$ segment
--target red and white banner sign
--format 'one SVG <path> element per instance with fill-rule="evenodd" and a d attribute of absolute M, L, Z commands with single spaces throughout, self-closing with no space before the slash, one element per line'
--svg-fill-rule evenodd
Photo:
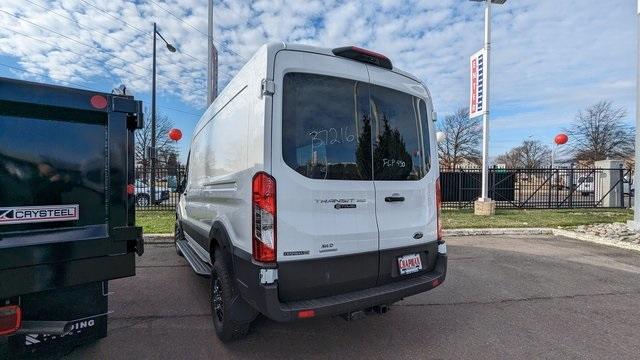
<path fill-rule="evenodd" d="M 484 87 L 485 83 L 485 67 L 486 51 L 483 49 L 473 54 L 470 58 L 470 117 L 472 118 L 478 116 L 484 115 L 486 111 L 486 103 Z"/>

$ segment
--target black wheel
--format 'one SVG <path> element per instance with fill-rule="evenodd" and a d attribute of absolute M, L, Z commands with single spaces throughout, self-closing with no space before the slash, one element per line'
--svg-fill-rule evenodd
<path fill-rule="evenodd" d="M 177 221 L 176 222 L 174 229 L 174 244 L 177 255 L 182 256 L 184 256 L 177 244 L 177 240 L 178 241 L 184 240 L 184 236 L 183 231 L 181 227 Z"/>
<path fill-rule="evenodd" d="M 236 304 L 233 303 L 244 301 L 240 297 L 233 283 L 229 272 L 226 267 L 224 260 L 219 251 L 215 251 L 215 259 L 210 280 L 211 284 L 210 305 L 216 334 L 221 341 L 226 342 L 237 340 L 246 336 L 250 328 L 251 320 L 245 321 L 234 318 L 233 314 L 229 309 Z"/>
<path fill-rule="evenodd" d="M 150 204 L 150 199 L 149 195 L 143 194 L 136 196 L 136 206 L 141 207 L 148 207 Z"/>

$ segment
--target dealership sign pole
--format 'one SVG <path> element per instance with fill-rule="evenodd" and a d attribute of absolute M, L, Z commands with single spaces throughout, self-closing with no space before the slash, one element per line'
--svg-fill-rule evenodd
<path fill-rule="evenodd" d="M 472 55 L 470 62 L 471 80 L 470 113 L 470 117 L 483 116 L 482 164 L 481 197 L 475 202 L 475 215 L 491 215 L 495 213 L 495 203 L 489 198 L 488 191 L 488 176 L 489 134 L 489 118 L 490 62 L 491 36 L 491 5 L 493 0 L 485 0 L 485 41 L 484 48 Z"/>

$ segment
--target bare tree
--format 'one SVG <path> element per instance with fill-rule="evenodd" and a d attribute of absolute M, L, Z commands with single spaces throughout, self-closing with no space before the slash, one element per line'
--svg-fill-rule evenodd
<path fill-rule="evenodd" d="M 550 147 L 542 143 L 538 140 L 525 140 L 522 144 L 497 157 L 495 162 L 505 164 L 507 168 L 523 168 L 527 169 L 534 168 L 540 168 L 549 167 L 551 163 L 551 151 Z"/>
<path fill-rule="evenodd" d="M 469 118 L 469 108 L 459 108 L 454 114 L 447 116 L 438 126 L 438 130 L 444 132 L 446 138 L 438 144 L 439 163 L 443 169 L 449 169 L 453 171 L 458 167 L 465 163 L 480 164 L 481 160 L 481 155 L 480 148 L 482 132 L 481 121 L 479 117 L 472 119 Z"/>
<path fill-rule="evenodd" d="M 570 128 L 564 130 L 569 134 L 571 151 L 576 161 L 585 162 L 591 164 L 596 161 L 609 158 L 630 159 L 634 153 L 634 134 L 633 127 L 624 123 L 627 113 L 623 107 L 616 107 L 609 101 L 601 101 L 578 113 Z"/>
<path fill-rule="evenodd" d="M 159 164 L 164 164 L 171 154 L 177 154 L 176 148 L 174 142 L 168 137 L 168 133 L 174 126 L 173 121 L 166 115 L 162 114 L 158 114 L 156 120 L 156 140 L 157 158 Z M 144 128 L 135 131 L 135 159 L 136 163 L 145 166 L 149 163 L 145 149 L 151 145 L 152 134 L 151 123 L 151 119 L 145 119 Z M 145 109 L 146 114 L 150 112 Z"/>

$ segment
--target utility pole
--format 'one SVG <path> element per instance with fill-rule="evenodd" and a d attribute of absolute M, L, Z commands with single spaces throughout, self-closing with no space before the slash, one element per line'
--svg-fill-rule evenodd
<path fill-rule="evenodd" d="M 207 94 L 207 107 L 216 99 L 218 92 L 218 52 L 213 41 L 213 0 L 208 0 L 208 59 Z"/>
<path fill-rule="evenodd" d="M 640 0 L 638 0 L 637 11 L 637 33 L 637 71 L 636 78 L 637 76 L 636 91 L 636 124 L 635 147 L 635 163 L 633 187 L 634 188 L 639 184 L 640 167 L 639 163 L 640 159 Z M 633 208 L 634 220 L 629 222 L 629 227 L 635 230 L 640 230 L 640 213 L 636 207 L 640 199 L 639 191 L 635 191 Z M 629 189 L 633 188 L 630 185 Z"/>

